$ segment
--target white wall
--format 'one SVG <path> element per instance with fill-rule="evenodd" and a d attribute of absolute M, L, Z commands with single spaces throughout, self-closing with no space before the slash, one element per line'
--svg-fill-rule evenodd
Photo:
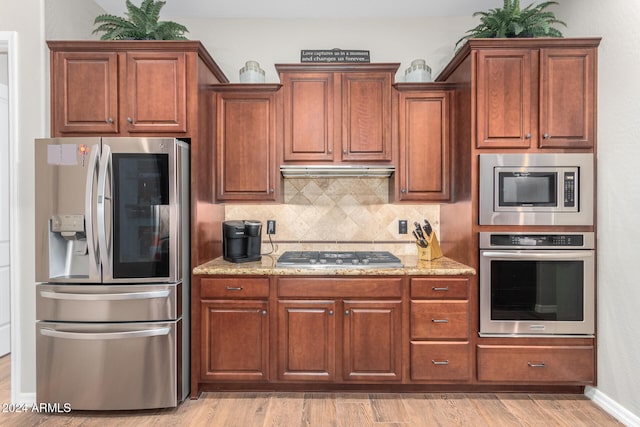
<path fill-rule="evenodd" d="M 34 216 L 33 140 L 46 134 L 46 118 L 49 112 L 46 107 L 44 86 L 47 79 L 45 64 L 46 51 L 43 41 L 43 11 L 42 0 L 2 1 L 0 19 L 0 30 L 17 32 L 17 51 L 18 84 L 16 97 L 18 122 L 15 131 L 17 138 L 17 145 L 12 148 L 12 167 L 15 172 L 12 187 L 15 191 L 12 196 L 12 231 L 16 231 L 12 236 L 12 274 L 15 306 L 19 307 L 15 314 L 12 353 L 21 362 L 12 368 L 12 399 L 17 402 L 30 401 L 34 398 L 35 384 L 34 270 L 33 266 Z"/>
<path fill-rule="evenodd" d="M 598 315 L 598 390 L 640 417 L 640 365 L 637 360 L 640 353 L 640 286 L 638 282 L 638 245 L 640 234 L 638 223 L 640 204 L 640 103 L 637 98 L 640 93 L 640 56 L 637 51 L 640 44 L 640 2 L 621 0 L 563 0 L 556 15 L 566 21 L 569 27 L 564 34 L 568 36 L 603 36 L 599 51 L 598 136 Z"/>
<path fill-rule="evenodd" d="M 222 19 L 209 20 L 166 17 L 184 24 L 190 31 L 187 35 L 190 39 L 201 40 L 231 82 L 239 82 L 238 73 L 247 60 L 257 60 L 265 71 L 267 82 L 279 82 L 274 63 L 299 63 L 301 49 L 328 49 L 337 48 L 370 50 L 371 62 L 400 62 L 398 76 L 403 77 L 412 60 L 419 58 L 425 59 L 435 77 L 453 56 L 455 43 L 467 29 L 473 27 L 475 20 L 470 17 L 391 19 Z"/>

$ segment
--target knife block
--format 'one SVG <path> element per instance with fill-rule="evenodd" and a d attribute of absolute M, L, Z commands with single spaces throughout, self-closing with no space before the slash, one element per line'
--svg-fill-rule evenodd
<path fill-rule="evenodd" d="M 428 245 L 425 249 L 416 244 L 418 251 L 418 260 L 425 260 L 430 261 L 439 258 L 443 256 L 435 231 L 426 239 Z"/>

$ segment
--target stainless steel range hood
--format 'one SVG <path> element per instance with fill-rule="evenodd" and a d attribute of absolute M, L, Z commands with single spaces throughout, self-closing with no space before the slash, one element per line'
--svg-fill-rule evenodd
<path fill-rule="evenodd" d="M 288 178 L 317 178 L 340 177 L 390 177 L 395 171 L 395 166 L 391 165 L 280 165 L 280 171 L 283 177 Z"/>

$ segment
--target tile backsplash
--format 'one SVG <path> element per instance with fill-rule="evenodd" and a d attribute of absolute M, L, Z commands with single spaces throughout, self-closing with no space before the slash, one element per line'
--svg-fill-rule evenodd
<path fill-rule="evenodd" d="M 385 178 L 297 178 L 284 180 L 284 204 L 225 204 L 225 220 L 253 219 L 262 221 L 264 240 L 267 220 L 277 220 L 276 234 L 272 235 L 274 242 L 289 249 L 298 250 L 323 249 L 333 244 L 357 246 L 365 244 L 369 247 L 362 250 L 371 250 L 372 242 L 377 247 L 373 250 L 391 250 L 400 254 L 408 254 L 416 252 L 411 233 L 413 222 L 428 219 L 438 234 L 440 207 L 436 204 L 390 204 L 388 192 L 389 180 Z M 398 234 L 398 222 L 401 218 L 409 221 L 409 234 Z M 387 249 L 386 245 L 394 246 Z"/>

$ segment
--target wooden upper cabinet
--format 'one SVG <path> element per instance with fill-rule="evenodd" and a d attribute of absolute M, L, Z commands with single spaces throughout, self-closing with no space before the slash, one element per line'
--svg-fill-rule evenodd
<path fill-rule="evenodd" d="M 497 49 L 486 48 L 478 49 L 476 74 L 477 148 L 593 148 L 595 143 L 596 103 L 596 48 L 541 46 L 506 49 L 502 45 Z"/>
<path fill-rule="evenodd" d="M 60 133 L 92 133 L 115 134 L 119 133 L 119 114 L 118 91 L 119 82 L 118 67 L 118 54 L 114 52 L 56 52 L 52 57 L 52 92 L 51 96 L 52 108 L 52 126 L 54 130 L 53 134 Z"/>
<path fill-rule="evenodd" d="M 170 136 L 194 138 L 197 133 L 199 89 L 202 85 L 228 81 L 200 42 L 196 41 L 49 41 L 51 74 L 51 136 L 83 136 L 87 135 L 136 136 Z"/>
<path fill-rule="evenodd" d="M 125 96 L 127 101 L 126 116 L 126 127 L 129 132 L 160 132 L 181 133 L 187 131 L 186 87 L 186 61 L 184 52 L 127 52 L 126 57 L 126 85 Z"/>
<path fill-rule="evenodd" d="M 445 201 L 450 199 L 451 189 L 450 178 L 451 174 L 450 159 L 450 128 L 449 99 L 450 95 L 447 91 L 439 90 L 430 91 L 422 89 L 415 90 L 407 89 L 400 89 L 405 85 L 397 85 L 399 92 L 398 122 L 399 130 L 399 159 L 398 168 L 396 172 L 399 188 L 397 200 L 404 201 Z"/>
<path fill-rule="evenodd" d="M 275 93 L 281 85 L 235 85 L 214 86 L 216 159 L 216 200 L 221 201 L 276 201 L 277 172 L 275 155 L 276 151 L 276 116 Z"/>
<path fill-rule="evenodd" d="M 308 160 L 327 161 L 333 161 L 333 143 L 336 136 L 333 131 L 338 129 L 334 126 L 335 115 L 334 77 L 333 73 L 287 73 L 282 76 L 283 91 L 284 149 L 284 161 Z"/>
<path fill-rule="evenodd" d="M 364 160 L 391 161 L 391 85 L 393 81 L 393 72 L 369 72 L 367 73 L 342 73 L 342 161 L 360 161 Z"/>
<path fill-rule="evenodd" d="M 540 142 L 540 148 L 592 148 L 594 144 L 595 125 L 596 121 L 595 94 L 596 86 L 595 49 L 540 49 L 540 131 L 542 135 Z"/>
<path fill-rule="evenodd" d="M 283 162 L 317 161 L 322 162 L 335 162 L 392 161 L 392 85 L 398 64 L 277 64 L 277 68 L 283 86 L 282 95 L 283 125 Z"/>
<path fill-rule="evenodd" d="M 477 83 L 477 148 L 505 147 L 514 148 L 528 148 L 533 137 L 535 117 L 531 116 L 536 110 L 536 106 L 531 103 L 538 99 L 534 95 L 535 88 L 532 88 L 533 74 L 531 63 L 531 49 L 510 49 L 508 50 L 483 50 L 478 52 Z"/>

